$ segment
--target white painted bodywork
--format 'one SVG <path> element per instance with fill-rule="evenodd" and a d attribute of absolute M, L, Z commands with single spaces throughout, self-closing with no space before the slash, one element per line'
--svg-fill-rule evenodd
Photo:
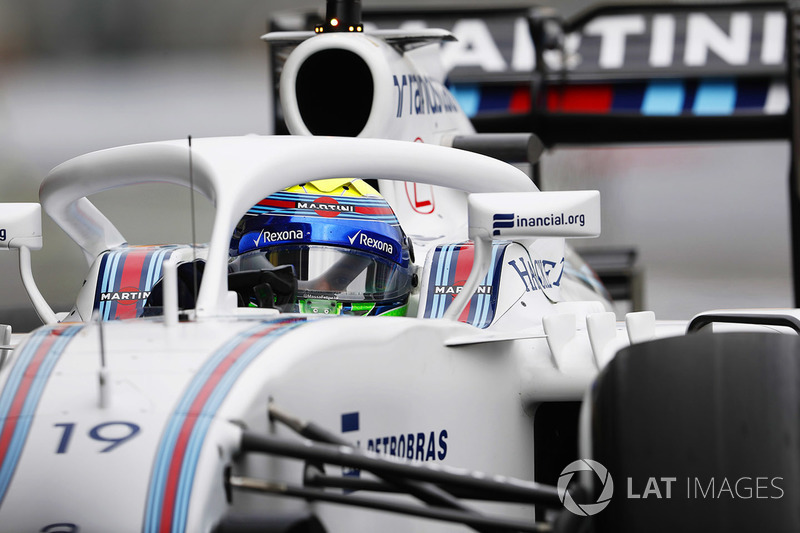
<path fill-rule="evenodd" d="M 454 531 L 458 526 L 317 504 L 237 493 L 228 502 L 224 485 L 225 468 L 251 477 L 300 483 L 302 466 L 298 460 L 238 455 L 241 429 L 295 438 L 285 427 L 267 422 L 269 400 L 380 455 L 400 455 L 400 438 L 414 437 L 413 459 L 533 480 L 533 411 L 544 401 L 579 401 L 597 373 L 619 348 L 634 340 L 684 333 L 685 323 L 654 323 L 649 315 L 631 314 L 626 325 L 614 321 L 602 297 L 567 282 L 557 287 L 549 276 L 520 275 L 523 260 L 564 263 L 565 237 L 594 235 L 600 229 L 551 232 L 530 227 L 515 229 L 502 257 L 496 318 L 484 329 L 444 318 L 422 318 L 430 289 L 429 277 L 435 244 L 459 242 L 470 234 L 489 247 L 496 204 L 488 194 L 467 218 L 469 193 L 514 194 L 514 210 L 526 208 L 541 193 L 519 169 L 487 157 L 435 145 L 444 133 L 471 131 L 465 116 L 458 112 L 449 118 L 416 115 L 398 123 L 380 119 L 369 133 L 398 140 L 252 136 L 194 140 L 191 151 L 193 175 L 189 176 L 189 148 L 185 140 L 117 147 L 79 157 L 56 167 L 41 186 L 41 205 L 83 250 L 90 266 L 106 252 L 126 249 L 126 239 L 85 196 L 134 183 L 158 181 L 193 187 L 213 201 L 216 211 L 197 308 L 184 322 L 155 317 L 97 323 L 86 322 L 96 270 L 93 266 L 71 323 L 42 327 L 18 342 L 0 370 L 0 530 L 42 531 L 55 524 L 69 524 L 82 531 L 210 531 L 227 512 L 243 510 L 278 513 L 299 507 L 314 510 L 329 531 Z M 228 246 L 235 224 L 250 207 L 273 192 L 310 180 L 353 176 L 379 179 L 403 226 L 422 252 L 415 258 L 420 280 L 417 317 L 319 318 L 237 308 L 227 289 Z M 372 59 L 386 85 L 377 88 L 376 113 L 397 113 L 391 76 L 418 72 L 410 56 L 371 36 L 347 36 L 346 45 Z M 205 431 L 187 445 L 187 468 L 170 471 L 162 450 L 178 450 L 177 434 L 189 418 Z M 175 514 L 165 514 L 168 497 L 154 488 L 165 479 L 177 479 Z M 436 198 L 436 210 L 420 214 L 405 182 L 422 184 L 414 198 Z M 301 44 L 297 53 L 340 42 L 344 37 L 320 35 Z M 209 383 L 217 383 L 199 416 L 184 402 L 198 397 Z M 502 506 L 502 515 L 533 520 L 530 506 Z M 587 194 L 560 193 L 564 207 L 587 201 Z M 358 428 L 344 432 L 342 415 L 358 413 Z M 288 108 L 286 115 L 294 133 L 303 134 Z M 598 217 L 595 197 L 585 214 Z"/>

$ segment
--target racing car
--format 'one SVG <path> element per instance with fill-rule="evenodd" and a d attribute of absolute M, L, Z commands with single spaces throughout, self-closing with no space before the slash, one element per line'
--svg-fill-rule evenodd
<path fill-rule="evenodd" d="M 796 336 L 766 333 L 800 331 L 798 311 L 709 312 L 685 322 L 656 322 L 653 313 L 632 313 L 618 323 L 602 287 L 564 240 L 596 236 L 601 229 L 597 191 L 540 191 L 525 173 L 501 160 L 439 144 L 467 143 L 489 152 L 498 138 L 473 136 L 470 125 L 441 79 L 420 69 L 428 44 L 451 38 L 443 31 L 366 32 L 356 18 L 338 12 L 313 32 L 267 37 L 297 46 L 284 66 L 287 117 L 310 58 L 384 70 L 370 102 L 354 139 L 346 131 L 308 130 L 328 136 L 256 136 L 177 140 L 119 147 L 83 155 L 56 167 L 41 185 L 41 205 L 85 253 L 88 273 L 73 310 L 56 314 L 38 292 L 30 272 L 30 251 L 42 245 L 40 204 L 2 204 L 0 211 L 0 249 L 19 249 L 22 278 L 45 325 L 4 345 L 0 376 L 0 529 L 4 531 L 450 531 L 456 522 L 480 531 L 752 530 L 768 522 L 771 530 L 798 530 L 798 373 Z M 87 198 L 98 192 L 151 181 L 184 186 L 209 198 L 216 208 L 209 243 L 133 244 Z M 535 138 L 513 139 L 527 158 L 536 152 Z M 322 109 L 296 117 L 306 126 L 323 116 Z"/>

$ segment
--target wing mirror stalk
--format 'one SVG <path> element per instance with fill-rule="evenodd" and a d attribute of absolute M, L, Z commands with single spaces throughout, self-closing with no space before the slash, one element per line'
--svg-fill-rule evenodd
<path fill-rule="evenodd" d="M 41 206 L 37 203 L 6 203 L 0 205 L 0 250 L 19 249 L 19 269 L 23 284 L 38 316 L 46 324 L 53 324 L 58 321 L 55 314 L 40 292 L 34 280 L 31 267 L 31 250 L 38 250 L 42 248 L 42 235 Z"/>

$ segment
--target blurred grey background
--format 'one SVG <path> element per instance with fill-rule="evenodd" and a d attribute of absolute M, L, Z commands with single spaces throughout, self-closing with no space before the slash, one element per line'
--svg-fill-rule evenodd
<path fill-rule="evenodd" d="M 272 13 L 324 8 L 323 0 L 229 0 L 223 3 L 209 0 L 73 0 L 0 0 L 0 202 L 37 201 L 38 185 L 52 167 L 82 153 L 128 143 L 177 138 L 271 132 L 272 118 L 267 48 L 259 39 Z M 541 165 L 545 188 L 597 188 L 603 193 L 603 236 L 577 246 L 636 246 L 643 274 L 645 306 L 661 318 L 687 318 L 702 310 L 721 307 L 792 306 L 788 205 L 788 142 L 711 145 L 561 149 L 547 153 Z M 100 194 L 93 199 L 118 224 L 130 242 L 167 242 L 191 239 L 188 193 L 184 190 L 142 187 L 111 196 Z M 45 216 L 45 249 L 33 253 L 34 274 L 43 293 L 57 312 L 70 309 L 87 268 L 79 249 Z M 18 332 L 35 325 L 17 269 L 16 252 L 0 254 L 0 323 L 11 323 Z M 590 4 L 584 0 L 548 2 L 567 16 Z M 200 201 L 198 239 L 207 237 L 209 205 Z M 436 4 L 455 7 L 484 2 L 437 0 Z M 364 0 L 369 5 L 396 5 L 396 1 Z M 522 5 L 521 1 L 503 2 L 492 0 L 489 5 Z M 428 6 L 432 3 L 419 1 L 402 4 Z"/>

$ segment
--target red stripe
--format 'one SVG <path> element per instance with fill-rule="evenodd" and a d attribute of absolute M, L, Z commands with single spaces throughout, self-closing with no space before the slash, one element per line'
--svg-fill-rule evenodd
<path fill-rule="evenodd" d="M 148 251 L 133 251 L 127 253 L 124 258 L 123 270 L 119 287 L 120 291 L 129 288 L 135 291 L 141 290 L 141 280 L 143 264 L 150 252 Z M 136 318 L 137 305 L 135 303 L 131 305 L 121 305 L 117 302 L 115 317 L 117 319 Z"/>
<path fill-rule="evenodd" d="M 527 113 L 531 111 L 531 99 L 530 88 L 523 86 L 517 87 L 513 90 L 509 106 L 509 111 L 512 113 Z"/>
<path fill-rule="evenodd" d="M 611 85 L 583 85 L 577 86 L 561 87 L 549 90 L 547 94 L 547 107 L 549 111 L 570 113 L 608 113 L 611 109 L 613 97 L 613 91 Z"/>
<path fill-rule="evenodd" d="M 474 253 L 474 246 L 471 242 L 470 244 L 462 245 L 457 257 L 456 268 L 454 280 L 454 285 L 463 286 L 467 279 L 472 268 Z M 467 322 L 471 303 L 471 297 L 466 306 L 459 317 L 459 321 L 463 322 Z"/>
<path fill-rule="evenodd" d="M 391 208 L 387 207 L 375 207 L 355 206 L 355 212 L 362 214 L 381 215 L 392 215 L 394 214 Z"/>
<path fill-rule="evenodd" d="M 6 455 L 18 420 L 32 383 L 35 378 L 42 363 L 56 339 L 58 335 L 53 333 L 49 334 L 41 343 L 35 355 L 26 368 L 7 416 L 0 438 L 0 465 L 2 465 Z"/>
<path fill-rule="evenodd" d="M 262 200 L 256 205 L 265 206 L 283 208 L 295 208 L 297 204 L 293 201 L 276 200 L 266 198 Z"/>
<path fill-rule="evenodd" d="M 193 429 L 208 398 L 228 370 L 245 351 L 255 342 L 269 333 L 283 326 L 285 324 L 277 324 L 253 334 L 238 345 L 215 369 L 195 398 L 186 415 L 173 451 L 166 483 L 160 528 L 160 532 L 169 532 L 171 528 L 180 473 L 187 445 Z"/>

